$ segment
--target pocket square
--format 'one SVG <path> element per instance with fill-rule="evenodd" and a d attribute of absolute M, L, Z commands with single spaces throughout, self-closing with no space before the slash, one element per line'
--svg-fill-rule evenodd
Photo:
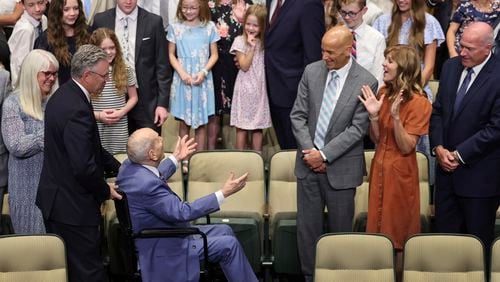
<path fill-rule="evenodd" d="M 144 41 L 151 39 L 150 37 L 146 37 L 141 40 Z"/>

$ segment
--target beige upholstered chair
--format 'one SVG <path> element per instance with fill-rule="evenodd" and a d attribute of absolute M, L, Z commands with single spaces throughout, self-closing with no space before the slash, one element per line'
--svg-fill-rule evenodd
<path fill-rule="evenodd" d="M 393 244 L 388 238 L 380 234 L 358 233 L 333 233 L 324 235 L 317 241 L 316 252 L 316 262 L 314 278 L 316 282 L 349 281 L 353 281 L 388 282 L 395 281 L 394 258 Z"/>
<path fill-rule="evenodd" d="M 420 234 L 412 237 L 407 240 L 404 249 L 404 265 L 403 282 L 466 282 L 485 281 L 484 261 L 483 246 L 479 239 L 471 235 L 453 234 Z"/>
<path fill-rule="evenodd" d="M 492 247 L 491 256 L 491 275 L 490 282 L 500 282 L 500 238 L 497 238 L 494 242 Z"/>
<path fill-rule="evenodd" d="M 437 94 L 439 86 L 439 80 L 429 80 L 428 84 L 433 94 L 433 101 L 435 101 Z"/>
<path fill-rule="evenodd" d="M 65 246 L 61 238 L 52 234 L 44 235 L 14 235 L 0 236 L 0 281 L 21 282 L 63 282 L 67 281 L 67 272 Z"/>
<path fill-rule="evenodd" d="M 254 270 L 259 270 L 262 250 L 263 217 L 266 212 L 265 193 L 264 162 L 261 155 L 253 151 L 243 151 L 218 150 L 198 152 L 192 155 L 189 161 L 189 169 L 186 194 L 188 203 L 219 190 L 225 182 L 232 170 L 236 176 L 240 176 L 246 172 L 249 172 L 246 186 L 240 191 L 225 200 L 219 211 L 210 215 L 212 223 L 224 223 L 230 225 L 238 238 Z"/>
<path fill-rule="evenodd" d="M 363 183 L 357 187 L 355 197 L 355 210 L 353 220 L 353 230 L 361 232 L 365 231 L 366 224 L 366 220 L 368 209 L 369 183 L 369 177 L 372 159 L 373 159 L 375 152 L 374 150 L 365 150 L 364 155 L 365 155 L 365 159 L 367 175 L 363 177 Z"/>
<path fill-rule="evenodd" d="M 296 177 L 294 173 L 296 153 L 296 150 L 277 151 L 271 158 L 269 165 L 268 200 L 269 221 L 270 239 L 272 243 L 272 250 L 274 271 L 279 274 L 300 274 L 300 267 L 298 259 L 296 232 L 297 196 L 297 190 Z"/>

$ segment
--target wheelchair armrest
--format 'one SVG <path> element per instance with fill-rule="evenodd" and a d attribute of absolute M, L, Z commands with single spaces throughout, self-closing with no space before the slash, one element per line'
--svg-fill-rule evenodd
<path fill-rule="evenodd" d="M 179 237 L 191 235 L 200 235 L 204 236 L 203 232 L 202 232 L 197 228 L 192 227 L 192 228 L 187 227 L 185 228 L 160 228 L 144 229 L 132 235 L 135 238 L 148 238 L 171 237 Z"/>

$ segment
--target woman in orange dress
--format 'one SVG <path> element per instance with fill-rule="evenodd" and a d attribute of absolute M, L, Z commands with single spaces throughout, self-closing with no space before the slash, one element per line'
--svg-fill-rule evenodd
<path fill-rule="evenodd" d="M 359 97 L 369 113 L 370 123 L 370 137 L 376 145 L 375 155 L 372 163 L 370 177 L 367 231 L 386 234 L 391 238 L 396 249 L 402 250 L 405 241 L 409 236 L 420 232 L 420 209 L 418 171 L 416 157 L 416 145 L 421 135 L 427 134 L 432 107 L 425 95 L 421 85 L 421 61 L 417 52 L 413 47 L 401 45 L 386 48 L 384 53 L 385 59 L 383 64 L 385 84 L 376 96 L 367 85 L 362 88 L 363 95 Z"/>

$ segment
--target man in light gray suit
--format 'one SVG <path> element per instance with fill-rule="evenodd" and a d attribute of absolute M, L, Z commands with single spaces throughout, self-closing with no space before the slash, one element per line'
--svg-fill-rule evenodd
<path fill-rule="evenodd" d="M 297 98 L 291 113 L 292 130 L 298 145 L 295 173 L 298 179 L 297 186 L 297 238 L 302 271 L 307 281 L 311 281 L 314 270 L 315 250 L 315 242 L 323 232 L 323 213 L 326 205 L 328 212 L 328 232 L 344 232 L 351 231 L 354 212 L 354 202 L 355 188 L 361 184 L 363 176 L 366 172 L 363 149 L 363 138 L 369 126 L 368 114 L 358 99 L 362 85 L 369 85 L 375 93 L 378 85 L 374 76 L 354 61 L 351 57 L 352 34 L 345 26 L 331 28 L 322 38 L 322 60 L 307 65 L 298 88 Z"/>

